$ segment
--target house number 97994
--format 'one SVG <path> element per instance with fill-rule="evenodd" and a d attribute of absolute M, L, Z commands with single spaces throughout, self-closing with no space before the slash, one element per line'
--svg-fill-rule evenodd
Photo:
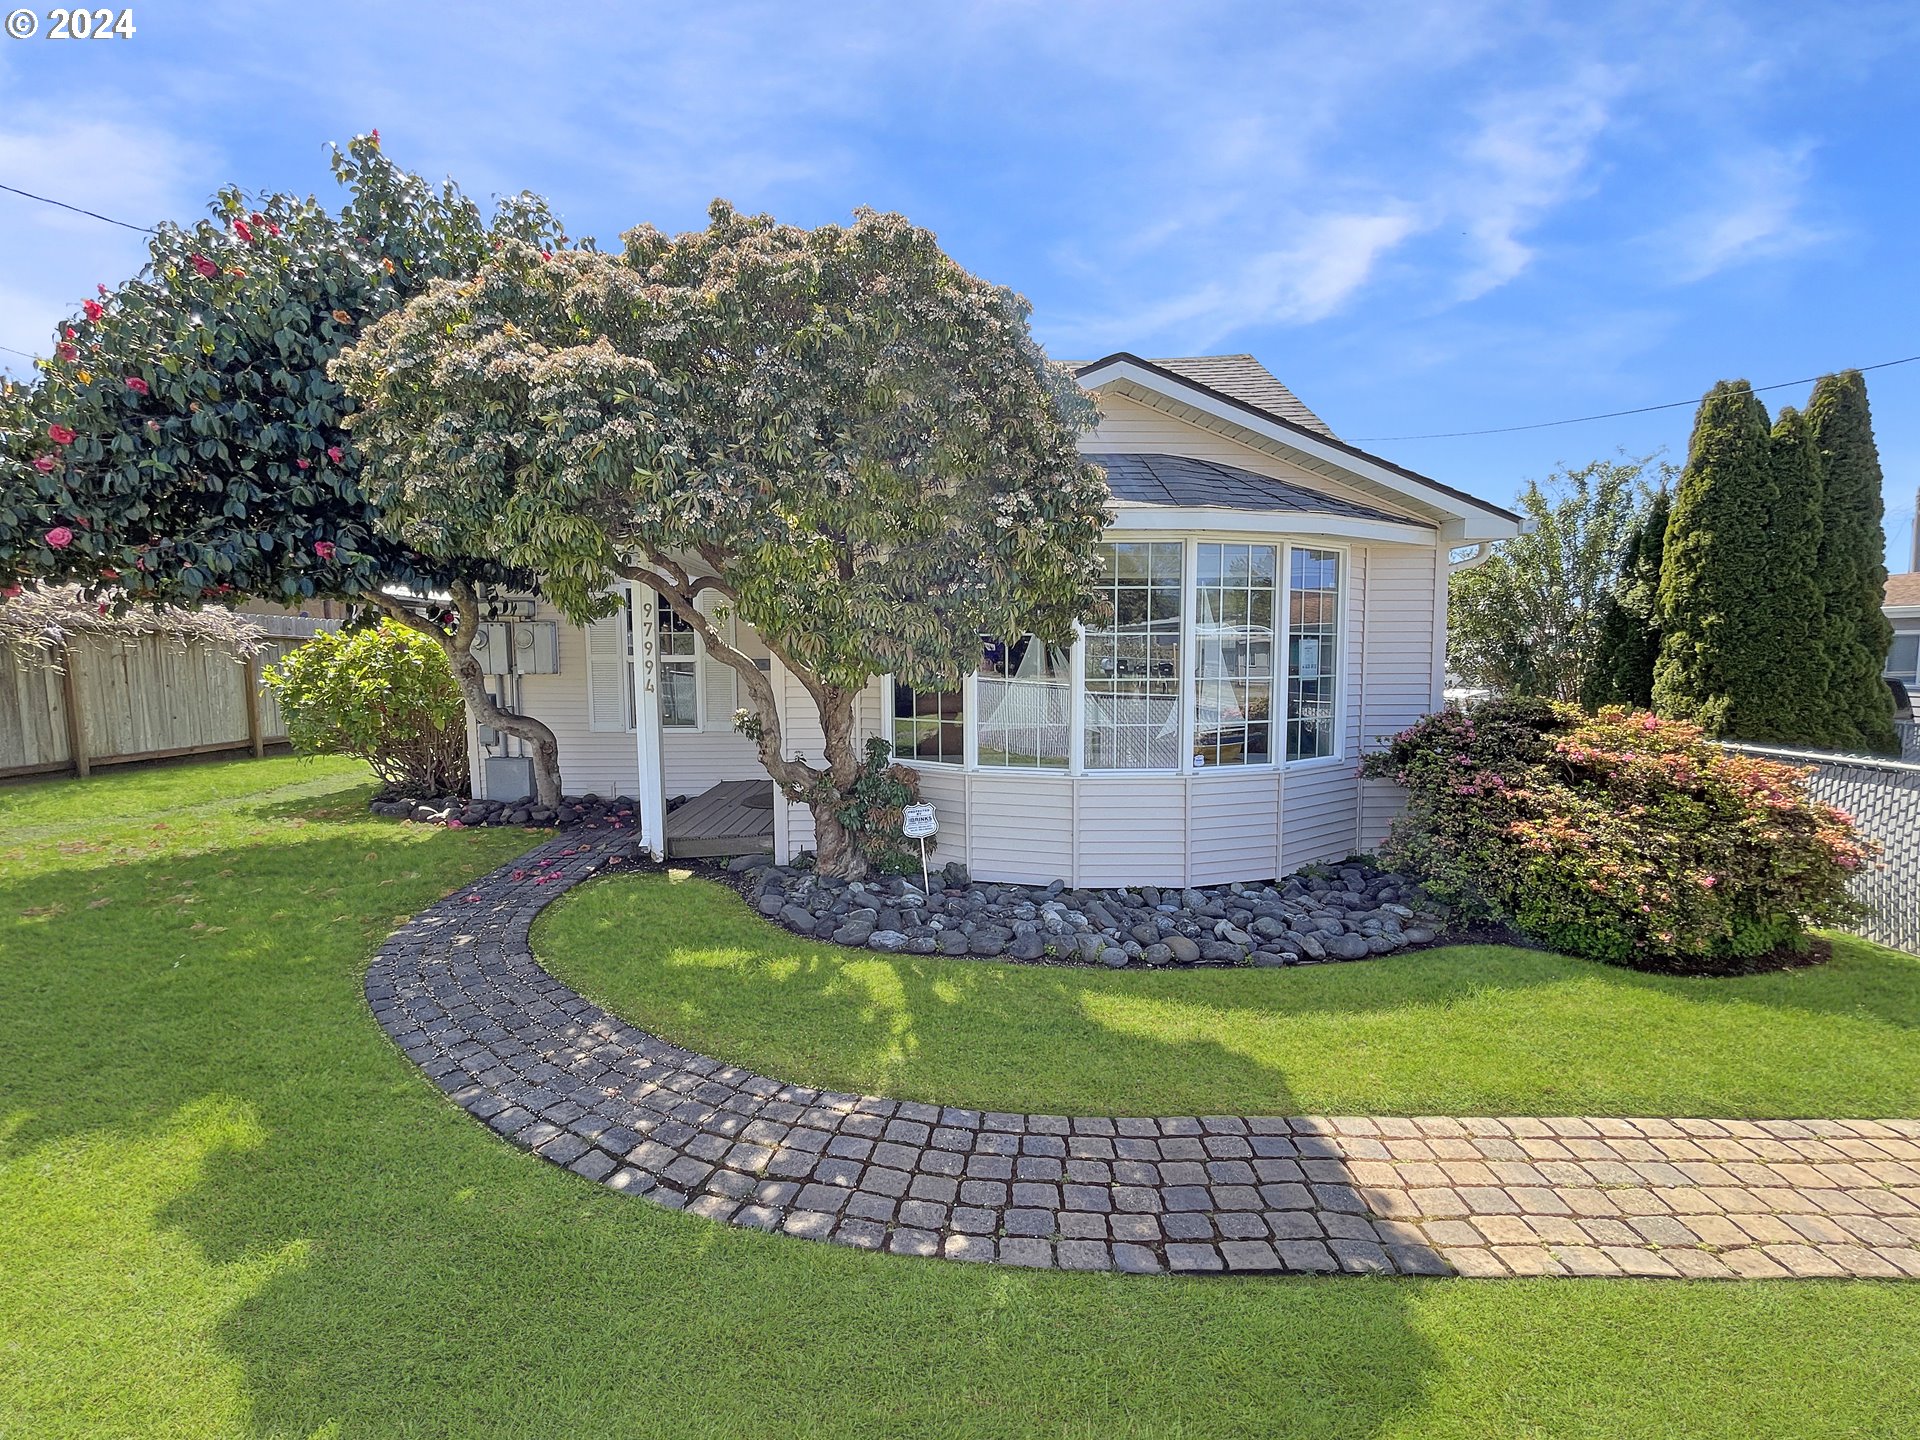
<path fill-rule="evenodd" d="M 116 10 L 109 8 L 54 8 L 46 12 L 44 38 L 51 40 L 100 40 L 131 39 L 137 33 L 131 8 Z M 30 39 L 42 30 L 41 17 L 32 9 L 18 8 L 6 13 L 5 30 L 13 39 Z"/>

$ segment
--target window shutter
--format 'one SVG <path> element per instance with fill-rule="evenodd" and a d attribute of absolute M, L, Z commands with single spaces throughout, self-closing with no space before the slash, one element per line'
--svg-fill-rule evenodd
<path fill-rule="evenodd" d="M 624 609 L 611 616 L 590 622 L 585 629 L 587 660 L 589 728 L 593 731 L 627 731 L 633 728 L 633 689 L 627 633 L 627 616 Z"/>

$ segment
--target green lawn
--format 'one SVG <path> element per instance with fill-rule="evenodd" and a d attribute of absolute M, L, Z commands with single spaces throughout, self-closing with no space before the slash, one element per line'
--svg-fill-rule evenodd
<path fill-rule="evenodd" d="M 0 1436 L 376 1436 L 524 1437 L 1117 1436 L 1643 1437 L 1902 1436 L 1920 1431 L 1920 1286 L 1820 1283 L 1726 1287 L 1623 1282 L 1208 1281 L 1007 1272 L 880 1256 L 726 1229 L 600 1190 L 512 1149 L 454 1110 L 385 1039 L 364 1009 L 359 985 L 387 925 L 525 844 L 519 832 L 420 830 L 366 817 L 367 782 L 350 767 L 273 760 L 150 771 L 0 790 Z M 686 943 L 703 910 L 672 912 Z M 1139 1042 L 1123 1027 L 1106 1032 L 1116 1050 Z"/>
<path fill-rule="evenodd" d="M 801 940 L 754 915 L 730 889 L 678 873 L 609 878 L 573 892 L 536 921 L 535 948 L 552 970 L 623 1017 L 691 1047 L 787 1081 L 988 1109 L 1079 1114 L 1597 1114 L 1791 1117 L 1920 1115 L 1920 959 L 1838 936 L 1828 965 L 1739 979 L 1654 977 L 1530 950 L 1469 945 L 1348 965 L 1278 970 L 1112 971 L 872 954 Z"/>

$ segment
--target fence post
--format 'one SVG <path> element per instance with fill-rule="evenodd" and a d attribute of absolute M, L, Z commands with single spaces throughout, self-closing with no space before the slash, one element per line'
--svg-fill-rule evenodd
<path fill-rule="evenodd" d="M 243 681 L 249 741 L 253 758 L 262 758 L 264 754 L 264 741 L 260 711 L 258 687 L 260 682 L 258 661 L 253 657 L 247 657 L 243 662 Z"/>
<path fill-rule="evenodd" d="M 78 658 L 72 644 L 62 646 L 60 658 L 63 704 L 71 761 L 76 777 L 85 779 L 90 773 L 90 759 L 88 749 L 85 716 L 81 706 L 77 677 Z"/>

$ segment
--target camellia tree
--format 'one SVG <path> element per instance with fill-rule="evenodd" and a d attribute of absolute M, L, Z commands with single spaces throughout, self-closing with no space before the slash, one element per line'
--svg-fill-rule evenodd
<path fill-rule="evenodd" d="M 851 877 L 868 865 L 849 815 L 863 767 L 854 739 L 854 699 L 874 676 L 890 672 L 915 687 L 953 686 L 978 663 L 983 633 L 1063 640 L 1091 602 L 1094 548 L 1107 522 L 1105 481 L 1077 452 L 1076 437 L 1093 419 L 1093 404 L 1032 340 L 1024 301 L 967 273 L 925 232 L 898 216 L 861 211 L 852 225 L 800 229 L 714 203 L 706 230 L 673 237 L 645 227 L 629 232 L 621 256 L 511 242 L 472 281 L 440 283 L 366 331 L 333 371 L 363 402 L 351 423 L 375 501 L 398 535 L 434 547 L 488 554 L 539 574 L 543 589 L 577 623 L 607 612 L 620 580 L 648 584 L 739 678 L 747 703 L 743 725 L 784 794 L 812 808 L 821 871 Z M 706 593 L 754 629 L 813 700 L 825 743 L 818 763 L 789 749 L 772 683 L 695 604 Z"/>
<path fill-rule="evenodd" d="M 424 531 L 405 541 L 392 538 L 368 498 L 345 422 L 354 401 L 326 367 L 359 329 L 444 277 L 469 275 L 507 238 L 538 252 L 562 238 L 544 202 L 525 194 L 502 201 L 491 221 L 451 183 L 435 188 L 387 160 L 375 131 L 335 153 L 334 172 L 351 197 L 340 213 L 285 193 L 251 201 L 231 187 L 216 196 L 210 217 L 189 228 L 163 224 L 152 239 L 146 269 L 115 290 L 104 286 L 62 329 L 36 383 L 0 399 L 0 589 L 38 581 L 80 583 L 104 603 L 192 605 L 250 598 L 289 604 L 324 595 L 371 605 L 443 646 L 470 711 L 481 721 L 531 742 L 541 804 L 559 802 L 555 739 L 542 722 L 505 711 L 490 698 L 472 651 L 485 585 L 525 581 L 483 548 L 459 549 Z"/>

